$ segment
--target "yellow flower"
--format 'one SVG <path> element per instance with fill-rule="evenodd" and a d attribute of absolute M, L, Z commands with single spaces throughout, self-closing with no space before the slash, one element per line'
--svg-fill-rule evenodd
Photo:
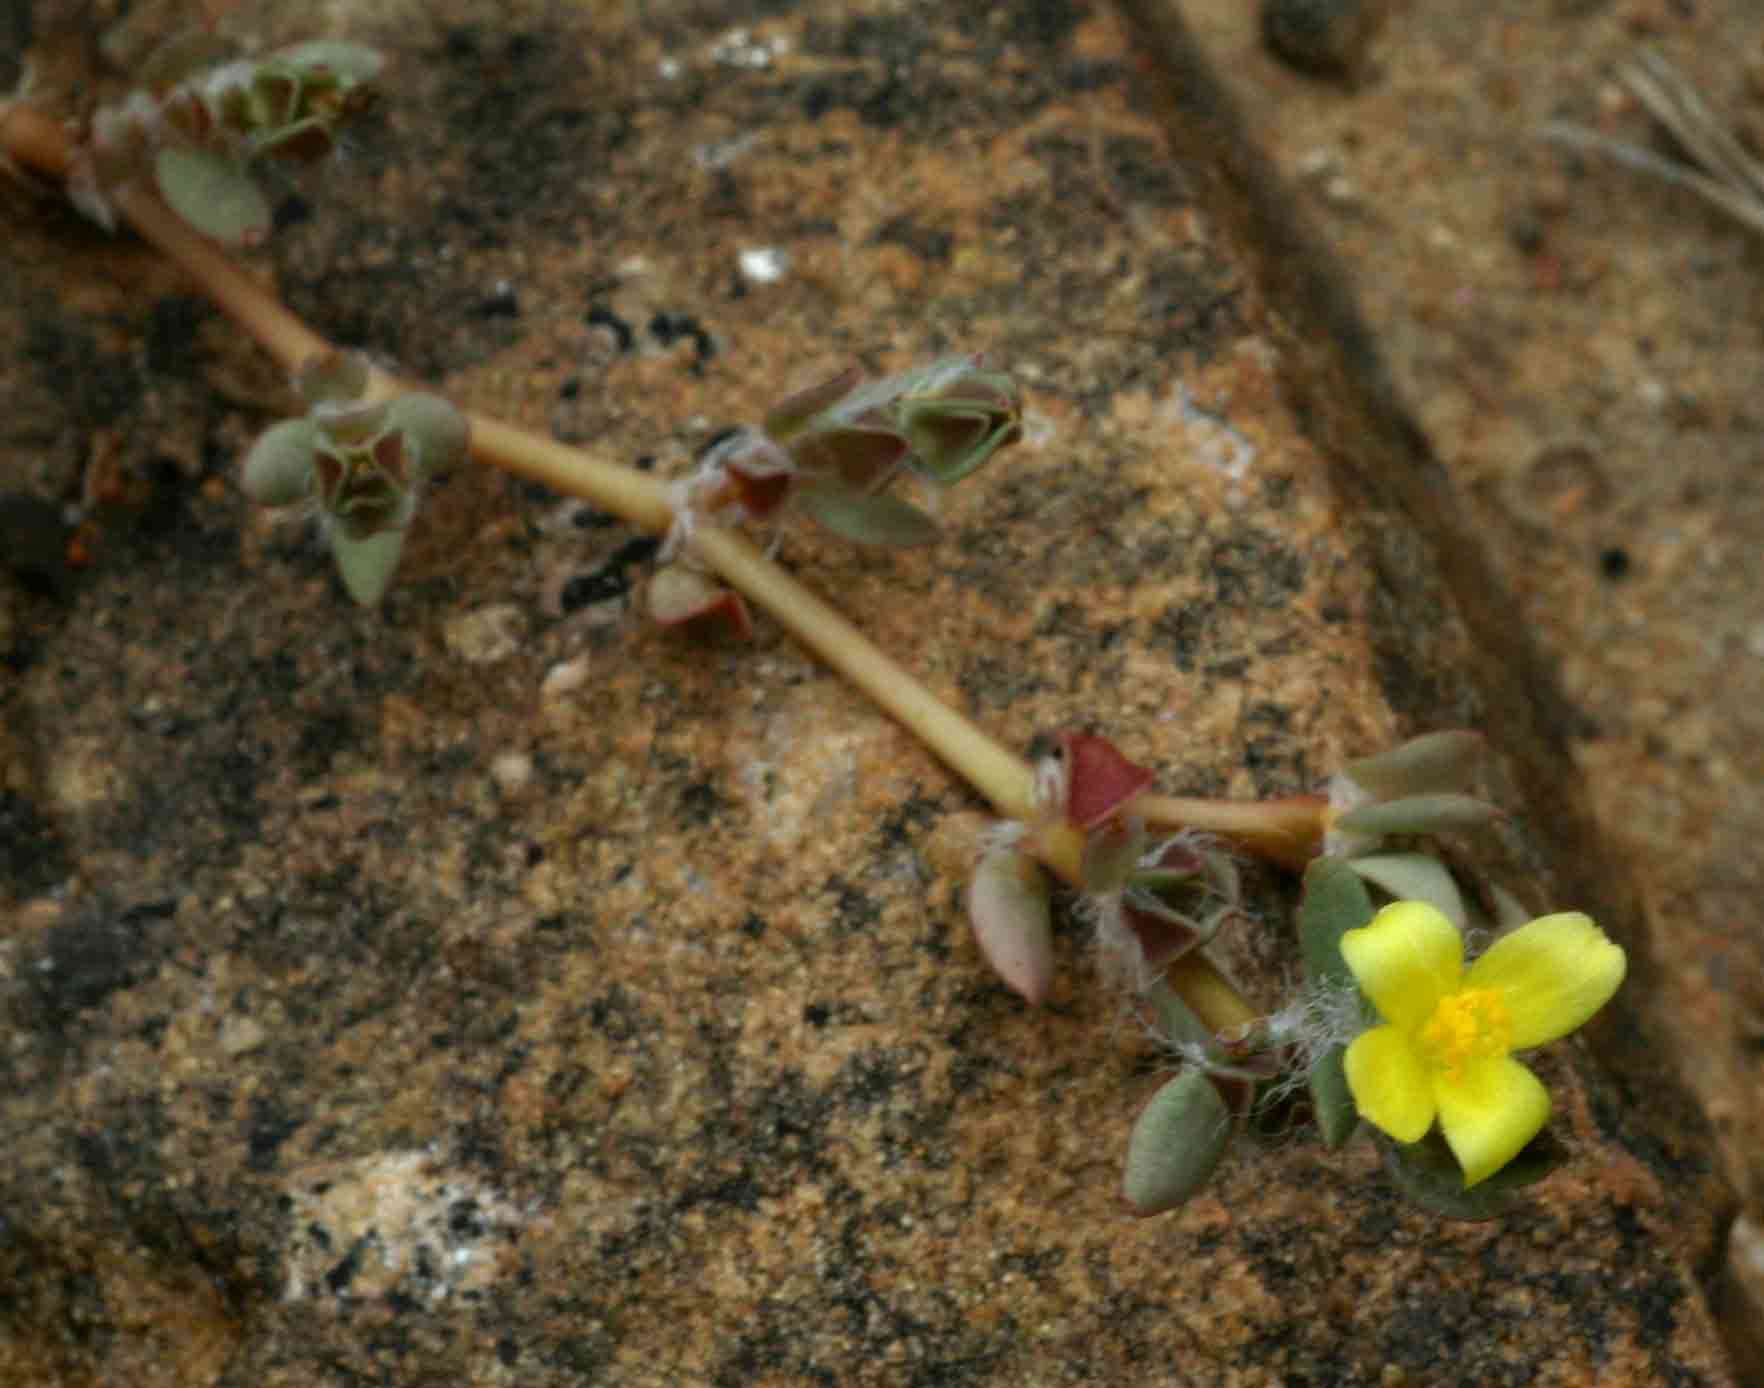
<path fill-rule="evenodd" d="M 1421 901 L 1401 901 L 1385 908 L 1366 926 L 1342 934 L 1341 955 L 1385 1022 L 1357 1036 L 1344 1055 L 1347 1082 L 1360 1115 L 1401 1143 L 1419 1142 L 1437 1119 L 1470 1187 L 1501 1169 L 1540 1131 L 1550 1114 L 1550 1099 L 1540 1080 L 1510 1053 L 1548 1043 L 1583 1025 L 1613 995 L 1625 975 L 1626 955 L 1585 914 L 1565 913 L 1538 918 L 1503 938 L 1465 969 L 1461 934 L 1442 912 Z"/>

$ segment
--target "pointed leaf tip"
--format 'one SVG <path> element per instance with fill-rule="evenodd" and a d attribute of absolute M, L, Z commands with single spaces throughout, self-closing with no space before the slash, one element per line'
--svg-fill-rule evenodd
<path fill-rule="evenodd" d="M 1422 900 L 1434 906 L 1462 931 L 1468 926 L 1468 913 L 1461 893 L 1451 873 L 1433 856 L 1421 853 L 1360 856 L 1347 860 L 1353 871 L 1395 900 Z"/>
<path fill-rule="evenodd" d="M 1353 976 L 1341 954 L 1341 937 L 1349 930 L 1361 928 L 1373 920 L 1374 906 L 1364 883 L 1343 858 L 1331 856 L 1315 859 L 1305 873 L 1298 922 L 1298 931 L 1306 981 L 1327 980 L 1354 987 Z"/>
<path fill-rule="evenodd" d="M 853 542 L 900 548 L 930 544 L 938 538 L 941 530 L 932 516 L 888 493 L 865 493 L 849 489 L 836 482 L 824 481 L 804 486 L 798 491 L 799 504 L 819 525 Z"/>
<path fill-rule="evenodd" d="M 1482 735 L 1468 730 L 1449 730 L 1420 736 L 1385 752 L 1348 764 L 1342 772 L 1366 791 L 1383 800 L 1466 791 L 1474 781 L 1487 747 Z"/>
<path fill-rule="evenodd" d="M 1485 826 L 1505 816 L 1496 805 L 1462 794 L 1440 792 L 1366 804 L 1339 816 L 1332 825 L 1338 832 L 1372 836 L 1437 833 Z"/>
<path fill-rule="evenodd" d="M 331 537 L 332 549 L 339 573 L 350 596 L 361 606 L 375 606 L 387 590 L 398 563 L 405 535 L 402 529 L 380 531 L 358 539 L 351 539 L 340 530 L 334 530 Z"/>
<path fill-rule="evenodd" d="M 1079 829 L 1090 829 L 1118 811 L 1153 783 L 1154 773 L 1127 760 L 1108 739 L 1087 734 L 1065 733 L 1060 740 L 1066 763 L 1067 798 L 1064 816 Z"/>

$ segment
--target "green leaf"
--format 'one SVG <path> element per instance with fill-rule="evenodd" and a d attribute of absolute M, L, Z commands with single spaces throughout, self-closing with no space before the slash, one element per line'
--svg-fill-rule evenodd
<path fill-rule="evenodd" d="M 328 351 L 311 356 L 302 361 L 294 375 L 295 390 L 309 407 L 351 405 L 365 395 L 371 380 L 372 366 L 364 353 L 353 351 Z"/>
<path fill-rule="evenodd" d="M 900 419 L 913 448 L 913 466 L 940 485 L 953 485 L 978 470 L 997 450 L 1021 437 L 1021 427 L 1015 416 L 1003 417 L 989 410 L 944 402 L 907 400 L 900 406 Z"/>
<path fill-rule="evenodd" d="M 1492 804 L 1466 795 L 1441 793 L 1366 804 L 1335 819 L 1333 827 L 1338 832 L 1374 836 L 1432 833 L 1485 826 L 1503 817 L 1503 812 Z"/>
<path fill-rule="evenodd" d="M 861 543 L 900 547 L 930 544 L 941 534 L 937 523 L 921 510 L 887 493 L 870 494 L 854 491 L 836 483 L 824 481 L 799 489 L 800 505 L 818 523 L 839 536 Z"/>
<path fill-rule="evenodd" d="M 1375 915 L 1372 900 L 1360 878 L 1344 858 L 1327 855 L 1312 861 L 1305 874 L 1303 896 L 1299 910 L 1298 931 L 1307 982 L 1329 981 L 1352 987 L 1358 986 L 1340 953 L 1341 936 L 1347 931 L 1365 926 Z"/>
<path fill-rule="evenodd" d="M 1359 1115 L 1347 1085 L 1344 1066 L 1345 1046 L 1335 1046 L 1313 1061 L 1307 1073 L 1308 1086 L 1317 1122 L 1326 1147 L 1337 1149 L 1344 1145 L 1358 1127 Z"/>
<path fill-rule="evenodd" d="M 432 394 L 414 393 L 398 397 L 389 404 L 385 417 L 385 426 L 403 432 L 413 443 L 420 475 L 428 476 L 445 470 L 464 456 L 469 444 L 469 423 L 466 416 L 448 400 Z"/>
<path fill-rule="evenodd" d="M 272 223 L 270 204 L 245 169 L 229 158 L 204 151 L 175 146 L 160 149 L 155 158 L 154 173 L 160 193 L 175 212 L 197 230 L 228 245 L 254 245 L 266 238 Z"/>
<path fill-rule="evenodd" d="M 1139 1214 L 1150 1215 L 1179 1206 L 1202 1188 L 1214 1172 L 1229 1143 L 1233 1127 L 1228 1110 L 1217 1089 L 1204 1072 L 1190 1068 L 1160 1088 L 1137 1118 L 1130 1137 L 1123 1181 L 1123 1195 Z"/>
<path fill-rule="evenodd" d="M 332 529 L 331 543 L 339 573 L 350 596 L 363 607 L 376 605 L 386 590 L 397 566 L 405 535 L 404 529 L 383 530 L 359 539 L 352 539 L 340 530 Z"/>
<path fill-rule="evenodd" d="M 384 67 L 385 59 L 379 51 L 363 44 L 337 39 L 316 39 L 303 42 L 278 50 L 269 56 L 267 62 L 305 77 L 311 76 L 322 70 L 344 86 L 359 85 L 373 80 Z"/>
<path fill-rule="evenodd" d="M 834 376 L 814 386 L 795 393 L 774 405 L 766 414 L 763 426 L 765 432 L 777 443 L 784 444 L 814 421 L 817 416 L 830 409 L 859 386 L 863 378 L 861 368 L 850 366 Z"/>
<path fill-rule="evenodd" d="M 1497 1218 L 1520 1204 L 1524 1188 L 1542 1179 L 1562 1163 L 1566 1155 L 1559 1143 L 1547 1133 L 1541 1133 L 1506 1166 L 1473 1187 L 1465 1189 L 1463 1174 L 1442 1135 L 1435 1129 L 1417 1144 L 1401 1144 L 1375 1132 L 1386 1170 L 1398 1190 L 1413 1202 L 1437 1214 L 1454 1219 L 1477 1221 Z"/>
<path fill-rule="evenodd" d="M 1380 754 L 1348 764 L 1341 773 L 1382 801 L 1423 795 L 1466 791 L 1474 781 L 1485 752 L 1485 740 L 1476 732 L 1453 730 L 1424 735 Z"/>
<path fill-rule="evenodd" d="M 806 475 L 868 494 L 886 483 L 910 453 L 909 441 L 896 430 L 845 426 L 827 427 L 818 425 L 797 434 L 786 451 L 797 469 Z"/>
<path fill-rule="evenodd" d="M 1515 929 L 1529 922 L 1534 916 L 1514 895 L 1496 883 L 1488 883 L 1488 890 L 1493 906 L 1493 925 L 1500 930 Z"/>
<path fill-rule="evenodd" d="M 1435 906 L 1461 931 L 1468 927 L 1468 912 L 1461 893 L 1451 873 L 1435 858 L 1428 854 L 1409 853 L 1350 858 L 1348 862 L 1355 872 L 1395 900 L 1421 900 Z"/>
<path fill-rule="evenodd" d="M 320 431 L 305 417 L 278 422 L 263 433 L 248 452 L 242 469 L 241 484 L 247 496 L 256 503 L 272 507 L 291 504 L 311 494 L 314 483 L 314 457 Z"/>

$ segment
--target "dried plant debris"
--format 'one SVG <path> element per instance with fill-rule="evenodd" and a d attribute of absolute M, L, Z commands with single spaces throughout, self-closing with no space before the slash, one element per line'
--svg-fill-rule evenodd
<path fill-rule="evenodd" d="M 1618 76 L 1704 172 L 1588 128 L 1565 122 L 1552 122 L 1543 127 L 1543 136 L 1560 143 L 1601 152 L 1627 165 L 1694 192 L 1756 232 L 1764 235 L 1764 165 L 1752 158 L 1701 97 L 1694 85 L 1654 49 L 1642 49 L 1634 60 L 1620 68 Z"/>

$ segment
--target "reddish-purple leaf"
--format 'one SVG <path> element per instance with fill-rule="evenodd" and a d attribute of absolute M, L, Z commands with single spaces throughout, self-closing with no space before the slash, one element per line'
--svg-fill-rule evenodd
<path fill-rule="evenodd" d="M 739 594 L 717 583 L 699 571 L 678 565 L 667 565 L 657 570 L 650 580 L 647 597 L 650 615 L 660 625 L 673 626 L 711 616 L 721 616 L 730 622 L 741 637 L 750 639 L 753 629 L 747 607 Z"/>
<path fill-rule="evenodd" d="M 1061 744 L 1067 760 L 1067 820 L 1078 828 L 1089 829 L 1107 819 L 1148 788 L 1154 779 L 1154 773 L 1127 760 L 1107 739 L 1087 734 L 1066 733 L 1061 735 Z"/>
<path fill-rule="evenodd" d="M 1137 904 L 1130 896 L 1122 901 L 1123 920 L 1138 942 L 1144 957 L 1145 968 L 1157 972 L 1195 947 L 1201 940 L 1200 932 L 1188 921 L 1173 911 L 1163 911 L 1142 902 Z"/>
<path fill-rule="evenodd" d="M 1050 988 L 1054 963 L 1049 882 L 1036 860 L 1016 849 L 998 849 L 984 855 L 969 885 L 968 910 L 976 941 L 989 964 L 1009 986 L 1032 1004 L 1042 1003 Z"/>
<path fill-rule="evenodd" d="M 749 518 L 756 520 L 766 520 L 784 504 L 795 481 L 793 471 L 756 455 L 753 459 L 732 461 L 725 465 L 726 474 L 737 499 Z"/>

